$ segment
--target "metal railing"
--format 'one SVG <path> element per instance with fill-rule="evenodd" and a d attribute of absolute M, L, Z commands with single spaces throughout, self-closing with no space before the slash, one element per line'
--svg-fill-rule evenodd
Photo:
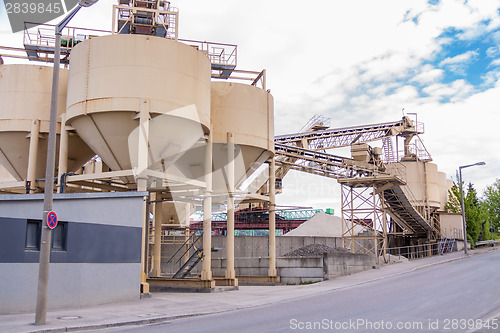
<path fill-rule="evenodd" d="M 51 48 L 55 48 L 55 25 L 34 23 L 35 22 L 25 22 L 25 26 L 23 40 L 24 45 L 32 45 L 42 47 Z M 62 40 L 61 51 L 62 53 L 66 52 L 80 42 L 85 40 L 94 36 L 99 36 L 112 33 L 110 31 L 93 29 L 89 29 L 74 27 L 65 27 L 62 32 Z"/>
<path fill-rule="evenodd" d="M 207 55 L 211 62 L 211 64 L 217 64 L 231 66 L 237 66 L 237 45 L 211 42 L 182 39 L 179 39 L 179 41 L 197 48 L 198 50 L 203 52 Z"/>
<path fill-rule="evenodd" d="M 386 259 L 391 263 L 391 257 L 396 257 L 400 260 L 402 256 L 403 257 L 410 260 L 428 257 L 436 255 L 442 255 L 446 253 L 457 252 L 456 239 L 447 239 L 432 243 L 415 245 L 400 247 L 394 247 L 386 249 Z"/>
<path fill-rule="evenodd" d="M 200 233 L 192 233 L 190 237 L 180 246 L 168 260 L 165 264 L 166 271 L 164 273 L 171 276 L 181 268 L 184 263 L 183 258 L 185 262 L 194 252 L 203 247 L 201 240 L 204 234 Z"/>

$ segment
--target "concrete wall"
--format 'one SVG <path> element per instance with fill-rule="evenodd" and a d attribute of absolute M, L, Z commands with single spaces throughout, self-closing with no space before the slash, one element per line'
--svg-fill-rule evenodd
<path fill-rule="evenodd" d="M 463 226 L 462 215 L 457 213 L 452 213 L 440 212 L 440 220 L 441 236 L 445 238 L 454 238 L 463 240 Z"/>
<path fill-rule="evenodd" d="M 324 269 L 325 279 L 333 279 L 333 278 L 352 274 L 366 270 L 371 269 L 375 264 L 375 259 L 373 256 L 362 254 L 345 253 L 341 254 L 328 254 L 324 256 Z"/>
<path fill-rule="evenodd" d="M 292 251 L 310 244 L 322 244 L 333 248 L 342 246 L 342 239 L 334 237 L 287 236 L 276 236 L 276 247 L 277 257 L 281 257 Z M 235 256 L 236 260 L 240 260 L 266 258 L 265 261 L 268 262 L 268 236 L 237 236 L 235 239 Z M 181 245 L 166 245 L 162 246 L 162 272 L 168 274 L 172 274 L 180 268 L 180 264 L 175 265 L 166 263 L 169 259 Z M 212 236 L 212 247 L 220 250 L 211 254 L 213 259 L 226 259 L 226 236 Z M 199 265 L 192 270 L 192 274 L 199 274 L 201 270 L 201 265 Z M 215 265 L 214 271 L 221 261 L 216 261 L 212 264 Z M 261 267 L 253 263 L 251 267 Z M 259 275 L 257 274 L 239 274 L 242 275 Z M 267 270 L 261 276 L 267 275 Z M 248 264 L 242 263 L 243 267 Z"/>
<path fill-rule="evenodd" d="M 285 284 L 287 283 L 298 284 L 305 282 L 313 282 L 325 280 L 324 273 L 325 268 L 322 255 L 317 257 L 309 257 L 305 258 L 291 257 L 282 257 L 277 259 L 277 264 L 278 276 L 280 276 L 281 282 Z"/>
<path fill-rule="evenodd" d="M 328 280 L 333 278 L 352 274 L 372 268 L 375 263 L 374 257 L 362 254 L 339 253 L 322 256 L 306 257 L 281 257 L 277 258 L 277 269 L 282 283 L 286 283 L 299 284 L 304 282 Z M 236 276 L 267 276 L 268 273 L 269 257 L 262 257 L 260 258 L 235 258 L 235 266 Z M 214 276 L 225 276 L 226 259 L 216 258 L 212 260 L 212 268 Z"/>
<path fill-rule="evenodd" d="M 54 210 L 58 215 L 60 223 L 66 223 L 66 247 L 60 251 L 52 250 L 49 277 L 49 289 L 48 308 L 52 309 L 93 305 L 103 303 L 138 299 L 140 295 L 140 264 L 144 192 L 128 193 L 74 194 L 54 194 Z M 0 314 L 22 312 L 32 312 L 35 308 L 38 272 L 39 249 L 26 249 L 26 227 L 29 220 L 41 220 L 43 208 L 43 195 L 0 195 L 0 293 Z"/>

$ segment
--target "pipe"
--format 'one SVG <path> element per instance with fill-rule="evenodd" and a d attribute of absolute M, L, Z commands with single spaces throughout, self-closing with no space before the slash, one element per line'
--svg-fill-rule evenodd
<path fill-rule="evenodd" d="M 64 189 L 63 181 L 62 176 L 67 173 L 68 159 L 68 132 L 66 126 L 66 114 L 61 114 L 61 122 L 60 145 L 59 152 L 58 175 L 58 184 L 57 188 L 59 193 L 63 193 Z"/>
<path fill-rule="evenodd" d="M 27 179 L 29 186 L 27 189 L 27 193 L 34 193 L 36 179 L 37 165 L 37 161 L 39 144 L 40 124 L 40 120 L 33 120 L 31 126 L 29 152 L 28 162 Z"/>

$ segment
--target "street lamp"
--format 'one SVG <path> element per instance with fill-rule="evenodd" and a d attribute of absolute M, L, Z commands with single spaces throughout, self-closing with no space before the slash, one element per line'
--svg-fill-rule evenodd
<path fill-rule="evenodd" d="M 467 246 L 467 238 L 466 221 L 465 217 L 464 200 L 463 194 L 462 177 L 462 169 L 474 166 L 481 166 L 487 164 L 484 162 L 479 162 L 477 163 L 463 166 L 459 166 L 459 182 L 460 186 L 461 202 L 462 217 L 463 223 L 464 243 L 464 252 L 467 256 L 468 253 Z"/>
<path fill-rule="evenodd" d="M 55 31 L 56 38 L 55 42 L 53 74 L 50 115 L 49 132 L 47 151 L 44 197 L 43 218 L 40 250 L 39 269 L 35 321 L 35 325 L 44 325 L 46 321 L 48 286 L 51 237 L 51 231 L 47 224 L 47 217 L 53 206 L 53 197 L 55 165 L 56 137 L 57 116 L 58 102 L 61 37 L 62 31 L 70 21 L 82 7 L 89 7 L 99 0 L 80 0 L 75 8 L 56 26 Z"/>

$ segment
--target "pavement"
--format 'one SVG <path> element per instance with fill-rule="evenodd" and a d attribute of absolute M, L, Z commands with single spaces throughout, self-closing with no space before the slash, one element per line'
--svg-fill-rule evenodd
<path fill-rule="evenodd" d="M 463 259 L 491 251 L 499 251 L 500 247 L 487 247 L 470 251 L 467 257 L 461 252 L 455 252 L 443 255 L 384 265 L 378 268 L 309 285 L 249 286 L 241 286 L 239 290 L 215 293 L 153 293 L 152 297 L 133 301 L 70 309 L 54 310 L 47 313 L 46 325 L 40 326 L 34 325 L 34 313 L 6 315 L 0 315 L 0 332 L 7 333 L 40 332 L 67 332 L 156 323 L 186 317 L 218 313 L 241 309 L 256 307 L 287 300 L 299 298 L 328 291 L 356 286 L 440 264 Z"/>

